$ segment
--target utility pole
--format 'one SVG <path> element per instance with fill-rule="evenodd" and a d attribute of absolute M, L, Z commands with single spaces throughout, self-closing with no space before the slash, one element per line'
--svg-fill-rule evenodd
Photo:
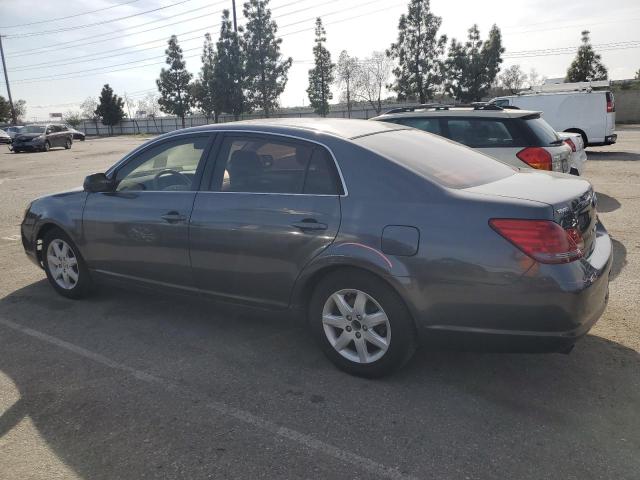
<path fill-rule="evenodd" d="M 237 24 L 236 9 L 236 5 L 235 0 L 232 0 L 233 18 L 234 32 L 238 33 L 237 32 Z"/>
<path fill-rule="evenodd" d="M 4 54 L 2 43 L 2 35 L 0 35 L 0 55 L 2 59 L 2 62 L 5 80 L 11 111 L 12 115 L 12 119 L 13 125 L 17 124 L 16 114 L 11 94 L 9 81 Z M 234 12 L 235 14 L 235 9 Z"/>

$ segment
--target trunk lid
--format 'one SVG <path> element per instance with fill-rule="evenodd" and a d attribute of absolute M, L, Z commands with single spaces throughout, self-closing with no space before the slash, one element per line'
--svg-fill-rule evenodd
<path fill-rule="evenodd" d="M 551 220 L 555 221 L 565 229 L 576 228 L 580 233 L 584 242 L 584 251 L 585 257 L 590 253 L 593 245 L 597 220 L 596 195 L 590 183 L 582 179 L 565 175 L 536 171 L 532 169 L 523 171 L 497 181 L 469 188 L 466 191 L 488 195 L 542 202 L 552 207 L 553 211 Z"/>

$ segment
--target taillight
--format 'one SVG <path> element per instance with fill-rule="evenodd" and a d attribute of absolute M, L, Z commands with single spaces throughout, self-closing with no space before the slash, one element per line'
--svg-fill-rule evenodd
<path fill-rule="evenodd" d="M 576 146 L 574 142 L 569 138 L 568 138 L 564 140 L 564 143 L 568 145 L 571 148 L 572 152 L 576 152 Z"/>
<path fill-rule="evenodd" d="M 526 254 L 541 263 L 552 264 L 568 263 L 581 258 L 583 254 L 584 242 L 579 231 L 574 228 L 564 229 L 558 224 L 552 221 L 544 220 L 514 219 L 491 219 L 488 224 L 498 233 Z"/>
<path fill-rule="evenodd" d="M 530 167 L 543 170 L 552 170 L 552 158 L 550 153 L 541 147 L 528 147 L 515 154 L 518 158 L 529 165 Z"/>
<path fill-rule="evenodd" d="M 615 105 L 613 97 L 613 94 L 609 92 L 606 92 L 606 98 L 607 104 L 606 109 L 607 113 L 615 112 Z"/>

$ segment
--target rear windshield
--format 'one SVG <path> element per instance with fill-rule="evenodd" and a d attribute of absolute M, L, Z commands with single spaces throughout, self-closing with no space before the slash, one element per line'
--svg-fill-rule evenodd
<path fill-rule="evenodd" d="M 530 118 L 525 120 L 526 125 L 530 128 L 538 139 L 540 146 L 545 146 L 558 145 L 562 143 L 562 141 L 554 129 L 541 117 Z"/>
<path fill-rule="evenodd" d="M 364 147 L 376 152 L 403 166 L 444 186 L 451 188 L 466 188 L 492 182 L 514 174 L 515 170 L 511 167 L 487 156 L 460 145 L 417 130 L 407 130 L 384 132 L 359 138 L 355 141 Z"/>

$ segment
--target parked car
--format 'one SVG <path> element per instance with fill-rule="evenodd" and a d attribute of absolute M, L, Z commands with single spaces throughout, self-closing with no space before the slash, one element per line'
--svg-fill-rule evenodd
<path fill-rule="evenodd" d="M 85 141 L 86 137 L 85 133 L 65 124 L 64 126 L 71 132 L 73 136 L 73 140 L 76 140 Z"/>
<path fill-rule="evenodd" d="M 545 120 L 557 131 L 575 132 L 582 135 L 585 146 L 608 145 L 617 142 L 617 135 L 615 131 L 615 102 L 613 93 L 608 90 L 592 90 L 596 87 L 608 85 L 608 81 L 602 82 L 584 82 L 548 85 L 540 87 L 540 91 L 527 92 L 517 95 L 497 97 L 490 102 L 499 106 L 514 106 L 522 109 L 543 111 Z"/>
<path fill-rule="evenodd" d="M 558 132 L 558 134 L 571 149 L 571 153 L 569 162 L 570 168 L 569 173 L 575 175 L 582 175 L 587 158 L 582 136 L 578 133 L 568 132 Z"/>
<path fill-rule="evenodd" d="M 25 128 L 22 126 L 9 126 L 11 127 L 7 127 L 5 130 L 9 135 L 12 138 L 14 138 L 16 134 L 20 132 L 22 128 Z"/>
<path fill-rule="evenodd" d="M 514 351 L 566 351 L 595 324 L 606 306 L 613 245 L 596 212 L 596 196 L 587 180 L 530 169 L 522 171 L 445 139 L 392 123 L 339 119 L 274 119 L 201 126 L 169 133 L 144 143 L 103 173 L 87 176 L 83 189 L 42 197 L 29 204 L 20 229 L 27 257 L 43 268 L 54 291 L 71 299 L 86 296 L 95 284 L 105 281 L 192 293 L 228 301 L 292 311 L 307 322 L 325 354 L 339 367 L 353 374 L 373 377 L 391 372 L 410 358 L 418 342 L 461 341 L 466 346 Z"/>
<path fill-rule="evenodd" d="M 517 167 L 528 167 L 565 173 L 569 173 L 569 163 L 570 149 L 550 126 L 544 121 L 539 112 L 505 109 L 491 105 L 480 104 L 470 107 L 434 106 L 424 105 L 394 109 L 371 120 L 389 122 L 409 126 L 442 136 L 463 144 Z"/>
<path fill-rule="evenodd" d="M 64 126 L 55 124 L 49 124 L 47 125 L 28 125 L 22 128 L 18 134 L 13 138 L 12 147 L 14 153 L 19 153 L 23 151 L 49 151 L 50 148 L 57 147 L 62 147 L 69 150 L 72 146 L 73 136 Z"/>
<path fill-rule="evenodd" d="M 0 129 L 0 144 L 10 144 L 12 140 L 8 133 L 7 133 L 3 130 Z"/>

